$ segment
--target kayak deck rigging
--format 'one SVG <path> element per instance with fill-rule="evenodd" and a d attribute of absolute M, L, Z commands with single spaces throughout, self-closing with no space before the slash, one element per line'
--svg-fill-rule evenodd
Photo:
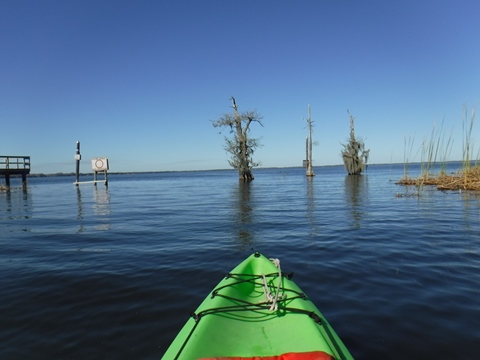
<path fill-rule="evenodd" d="M 262 263 L 259 270 L 256 266 L 238 266 L 223 279 L 193 314 L 175 341 L 177 351 L 162 359 L 209 359 L 218 358 L 263 356 L 267 358 L 273 354 L 296 352 L 324 351 L 336 359 L 353 359 L 339 338 L 317 309 L 303 292 L 291 280 L 293 273 L 282 273 L 278 259 L 270 259 L 274 264 L 267 265 Z M 290 338 L 292 345 L 287 343 Z M 222 347 L 217 349 L 211 347 Z"/>

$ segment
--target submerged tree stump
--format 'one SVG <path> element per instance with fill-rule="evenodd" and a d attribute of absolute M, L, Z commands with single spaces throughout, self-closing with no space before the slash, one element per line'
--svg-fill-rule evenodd
<path fill-rule="evenodd" d="M 357 175 L 364 171 L 368 160 L 369 150 L 365 150 L 365 146 L 363 141 L 355 139 L 354 128 L 354 118 L 348 111 L 350 118 L 350 138 L 348 143 L 344 145 L 344 149 L 342 152 L 342 156 L 345 168 L 349 175 Z"/>

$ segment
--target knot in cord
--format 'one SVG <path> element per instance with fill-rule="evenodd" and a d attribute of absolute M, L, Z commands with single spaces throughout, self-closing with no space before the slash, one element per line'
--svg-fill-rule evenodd
<path fill-rule="evenodd" d="M 265 275 L 263 274 L 262 273 L 263 286 L 265 298 L 264 302 L 267 303 L 271 303 L 271 305 L 269 309 L 271 311 L 277 311 L 278 309 L 278 300 L 280 296 L 280 294 L 279 294 L 282 281 L 282 275 L 280 265 L 280 260 L 278 259 L 271 258 L 269 259 L 278 269 L 278 285 L 274 294 L 273 295 L 268 286 Z"/>

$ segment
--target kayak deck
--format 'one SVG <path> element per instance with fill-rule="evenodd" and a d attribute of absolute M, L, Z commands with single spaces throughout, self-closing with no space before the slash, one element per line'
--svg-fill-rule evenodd
<path fill-rule="evenodd" d="M 249 257 L 236 267 L 224 278 L 198 308 L 179 333 L 163 357 L 164 360 L 177 359 L 190 359 L 237 357 L 265 357 L 289 353 L 323 352 L 337 359 L 353 359 L 342 342 L 320 312 L 295 283 L 287 276 L 281 272 L 278 259 L 274 263 L 259 253 L 255 253 Z"/>

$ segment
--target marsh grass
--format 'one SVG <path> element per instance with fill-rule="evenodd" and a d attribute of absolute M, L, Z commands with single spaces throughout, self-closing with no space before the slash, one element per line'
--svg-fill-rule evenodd
<path fill-rule="evenodd" d="M 474 145 L 472 139 L 472 135 L 475 116 L 475 108 L 473 108 L 470 117 L 468 121 L 467 107 L 464 105 L 463 126 L 463 154 L 462 167 L 455 173 L 447 174 L 446 170 L 453 143 L 452 132 L 446 140 L 443 125 L 443 121 L 438 131 L 434 125 L 430 139 L 424 139 L 421 148 L 421 175 L 416 178 L 410 178 L 407 174 L 407 170 L 408 165 L 404 165 L 404 178 L 396 183 L 400 185 L 413 185 L 420 189 L 426 185 L 435 186 L 440 190 L 457 190 L 480 191 L 480 165 L 478 161 L 480 152 L 477 153 L 476 160 L 473 162 L 473 155 Z M 408 148 L 408 153 L 411 154 L 414 141 L 410 141 L 404 145 Z M 439 170 L 437 174 L 433 170 L 439 167 Z"/>
<path fill-rule="evenodd" d="M 427 177 L 424 175 L 414 179 L 410 178 L 401 180 L 396 184 L 403 185 L 412 185 L 420 188 L 427 185 L 436 186 L 440 190 L 459 190 L 480 191 L 480 166 L 476 165 L 468 168 L 468 170 L 462 169 L 453 174 L 439 174 L 435 176 L 431 176 Z"/>
<path fill-rule="evenodd" d="M 5 191 L 11 191 L 20 189 L 23 190 L 27 188 L 23 186 L 13 186 L 7 187 L 4 183 L 0 183 L 0 192 Z"/>
<path fill-rule="evenodd" d="M 410 137 L 404 139 L 404 176 L 403 180 L 406 181 L 408 180 L 408 167 L 411 159 L 414 142 L 414 138 Z"/>

